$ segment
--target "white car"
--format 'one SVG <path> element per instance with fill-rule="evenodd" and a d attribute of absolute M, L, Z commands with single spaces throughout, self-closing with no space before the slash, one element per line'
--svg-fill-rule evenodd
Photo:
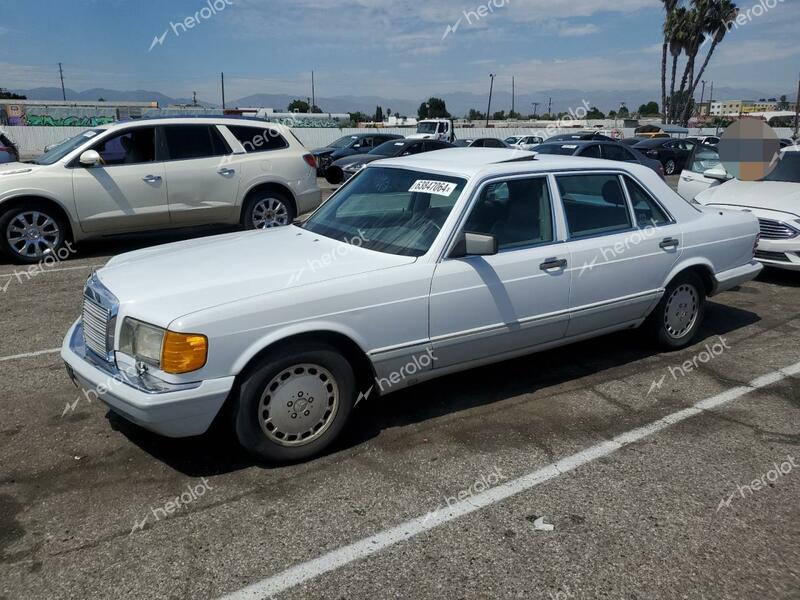
<path fill-rule="evenodd" d="M 524 136 L 519 136 L 517 140 L 513 143 L 506 140 L 508 144 L 515 148 L 523 150 L 533 150 L 537 146 L 544 142 L 543 138 L 537 136 L 529 135 Z"/>
<path fill-rule="evenodd" d="M 616 331 L 646 326 L 664 348 L 689 346 L 702 324 L 705 299 L 754 278 L 763 267 L 752 258 L 759 227 L 751 214 L 700 208 L 681 199 L 651 169 L 635 164 L 492 149 L 451 149 L 369 163 L 302 224 L 263 232 L 243 232 L 156 247 L 117 256 L 87 281 L 82 316 L 66 334 L 61 353 L 73 381 L 129 420 L 168 437 L 202 435 L 221 412 L 230 416 L 240 443 L 257 457 L 271 461 L 301 460 L 321 452 L 341 433 L 357 403 L 439 376 Z"/>
<path fill-rule="evenodd" d="M 241 224 L 247 228 L 266 228 L 290 224 L 297 215 L 313 210 L 321 203 L 321 192 L 317 184 L 315 160 L 287 127 L 261 120 L 222 118 L 169 118 L 123 122 L 88 130 L 52 148 L 32 164 L 11 163 L 0 167 L 0 249 L 19 262 L 35 263 L 53 254 L 58 255 L 67 242 L 115 234 L 211 224 Z"/>
<path fill-rule="evenodd" d="M 757 259 L 766 265 L 789 270 L 800 270 L 800 152 L 798 147 L 784 149 L 775 169 L 760 181 L 743 181 L 733 178 L 721 185 L 713 185 L 695 196 L 695 201 L 702 205 L 749 212 L 757 217 L 760 224 L 760 239 L 755 255 Z M 717 167 L 711 176 L 724 176 L 724 169 Z"/>

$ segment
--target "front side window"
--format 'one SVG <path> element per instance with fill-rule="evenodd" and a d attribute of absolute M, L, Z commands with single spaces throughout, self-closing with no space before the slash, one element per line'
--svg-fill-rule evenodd
<path fill-rule="evenodd" d="M 231 153 L 216 127 L 205 125 L 168 125 L 163 128 L 169 160 L 182 160 L 221 156 Z"/>
<path fill-rule="evenodd" d="M 721 163 L 718 150 L 716 148 L 709 146 L 703 145 L 698 147 L 695 153 L 689 170 L 693 172 L 702 174 L 707 170 L 721 166 Z"/>
<path fill-rule="evenodd" d="M 237 139 L 242 145 L 247 153 L 262 152 L 288 148 L 288 144 L 284 138 L 275 129 L 254 127 L 250 126 L 232 126 L 230 125 L 226 127 Z"/>
<path fill-rule="evenodd" d="M 379 167 L 373 167 L 364 170 L 343 189 L 323 205 L 304 223 L 303 228 L 320 235 L 380 252 L 406 256 L 422 256 L 430 249 L 466 184 L 466 179 L 413 170 Z"/>
<path fill-rule="evenodd" d="M 103 164 L 107 166 L 140 164 L 154 162 L 156 158 L 155 127 L 139 127 L 124 131 L 103 140 L 92 148 L 99 153 Z"/>
<path fill-rule="evenodd" d="M 632 228 L 631 216 L 618 175 L 581 174 L 557 176 L 559 190 L 564 206 L 571 238 L 576 238 L 608 234 Z"/>
<path fill-rule="evenodd" d="M 484 188 L 463 229 L 468 232 L 495 236 L 499 250 L 505 250 L 550 242 L 554 240 L 551 199 L 546 177 L 527 178 L 489 184 Z"/>
<path fill-rule="evenodd" d="M 665 225 L 670 223 L 671 219 L 649 194 L 636 182 L 632 179 L 626 176 L 625 182 L 639 227 L 644 227 Z"/>

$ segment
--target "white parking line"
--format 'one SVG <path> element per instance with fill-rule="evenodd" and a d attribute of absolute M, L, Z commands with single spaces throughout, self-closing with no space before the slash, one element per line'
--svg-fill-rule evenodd
<path fill-rule="evenodd" d="M 55 348 L 53 349 L 43 350 L 39 351 L 15 355 L 0 357 L 0 362 L 3 362 L 21 359 L 35 357 L 43 355 L 54 354 L 60 352 L 61 348 Z"/>
<path fill-rule="evenodd" d="M 796 364 L 758 378 L 746 385 L 737 387 L 699 402 L 690 407 L 667 416 L 646 426 L 629 431 L 528 474 L 449 506 L 446 510 L 437 510 L 290 568 L 224 597 L 222 600 L 265 599 L 329 572 L 376 553 L 388 547 L 445 524 L 457 518 L 489 506 L 525 491 L 614 452 L 624 447 L 704 412 L 727 404 L 751 392 L 782 380 L 789 376 L 800 374 L 800 362 Z"/>

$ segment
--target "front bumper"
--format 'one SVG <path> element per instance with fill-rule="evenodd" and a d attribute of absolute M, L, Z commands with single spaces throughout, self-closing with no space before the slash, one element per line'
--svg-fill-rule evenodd
<path fill-rule="evenodd" d="M 82 326 L 78 320 L 68 332 L 61 349 L 61 356 L 66 365 L 69 376 L 83 392 L 78 401 L 99 399 L 124 418 L 146 429 L 168 437 L 186 437 L 202 434 L 206 432 L 233 388 L 234 376 L 186 384 L 172 384 L 147 375 L 140 376 L 121 371 L 114 365 L 95 357 L 84 345 Z"/>
<path fill-rule="evenodd" d="M 759 242 L 756 256 L 757 260 L 767 266 L 789 270 L 800 271 L 800 238 L 794 238 L 787 240 L 774 240 L 762 238 Z"/>

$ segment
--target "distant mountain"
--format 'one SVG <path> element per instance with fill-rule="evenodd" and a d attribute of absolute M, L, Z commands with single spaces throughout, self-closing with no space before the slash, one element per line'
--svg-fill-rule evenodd
<path fill-rule="evenodd" d="M 586 102 L 590 107 L 595 106 L 604 112 L 618 108 L 623 100 L 632 113 L 642 104 L 652 101 L 660 102 L 660 91 L 634 90 L 604 91 L 588 91 L 576 89 L 555 89 L 532 93 L 519 93 L 515 99 L 515 110 L 523 114 L 532 114 L 534 101 L 538 103 L 537 114 L 545 114 L 552 98 L 552 112 L 576 110 Z M 377 106 L 381 106 L 385 114 L 389 108 L 395 114 L 416 116 L 418 107 L 426 98 L 406 99 L 366 96 L 347 95 L 343 96 L 317 98 L 316 103 L 325 112 L 342 113 L 358 111 L 373 115 Z M 144 90 L 122 91 L 100 88 L 80 92 L 70 89 L 66 90 L 67 100 L 96 101 L 101 98 L 110 101 L 158 102 L 159 106 L 164 107 L 170 104 L 191 104 L 192 100 L 185 98 L 173 98 L 159 92 Z M 465 116 L 472 108 L 485 113 L 488 101 L 488 94 L 478 94 L 467 92 L 454 92 L 434 95 L 444 99 L 450 113 L 457 117 Z M 284 111 L 293 99 L 306 99 L 307 95 L 273 94 L 261 93 L 226 102 L 228 107 L 256 107 L 273 108 L 277 111 Z M 780 93 L 773 93 L 744 88 L 717 88 L 714 92 L 715 99 L 725 100 L 779 97 Z M 13 91 L 34 100 L 61 100 L 61 89 L 51 87 Z M 509 91 L 495 89 L 492 101 L 492 112 L 511 110 L 512 98 Z M 197 100 L 199 104 L 206 107 L 219 108 L 219 104 Z M 794 93 L 786 93 L 789 99 L 794 100 Z"/>

